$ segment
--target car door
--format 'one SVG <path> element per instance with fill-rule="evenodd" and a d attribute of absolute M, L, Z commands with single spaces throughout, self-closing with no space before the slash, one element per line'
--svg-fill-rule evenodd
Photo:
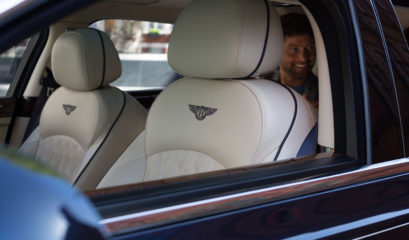
<path fill-rule="evenodd" d="M 327 54 L 334 110 L 335 151 L 297 159 L 278 164 L 274 163 L 220 171 L 94 191 L 87 193 L 104 219 L 100 222 L 110 230 L 116 239 L 184 239 L 253 239 L 292 238 L 350 238 L 369 237 L 390 232 L 384 230 L 406 225 L 408 211 L 408 175 L 409 165 L 406 157 L 401 118 L 402 108 L 396 94 L 393 73 L 388 63 L 389 59 L 385 45 L 374 1 L 307 0 L 301 1 L 316 21 L 322 34 Z M 41 10 L 34 12 L 44 21 L 56 18 L 56 14 L 67 13 L 77 8 L 78 1 L 66 1 L 66 6 L 53 12 Z M 383 44 L 372 44 L 372 36 Z M 40 29 L 41 24 L 34 20 L 36 30 Z M 8 35 L 15 39 L 24 34 L 18 35 Z M 0 35 L 0 42 L 5 41 Z"/>
<path fill-rule="evenodd" d="M 331 238 L 341 239 L 398 238 L 408 231 L 409 212 L 408 161 L 406 157 L 405 108 L 404 95 L 408 91 L 402 87 L 407 75 L 402 67 L 407 65 L 403 56 L 408 48 L 402 48 L 404 39 L 390 1 L 363 1 L 301 1 L 315 18 L 323 35 L 328 55 L 333 93 L 335 128 L 343 131 L 336 131 L 336 149 L 339 154 L 302 159 L 309 167 L 303 169 L 300 165 L 269 166 L 221 173 L 192 180 L 182 179 L 148 185 L 141 189 L 141 186 L 102 190 L 88 193 L 104 218 L 103 222 L 117 239 L 308 239 Z M 308 176 L 313 178 L 303 181 L 300 176 Z M 387 32 L 395 34 L 388 40 Z"/>

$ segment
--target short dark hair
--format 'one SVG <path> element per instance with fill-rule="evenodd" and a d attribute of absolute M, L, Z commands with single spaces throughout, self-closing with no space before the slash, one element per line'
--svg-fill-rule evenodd
<path fill-rule="evenodd" d="M 282 24 L 284 37 L 288 36 L 299 35 L 308 34 L 314 37 L 313 32 L 311 26 L 308 19 L 305 14 L 295 13 L 290 13 L 285 15 L 281 16 L 281 20 Z"/>

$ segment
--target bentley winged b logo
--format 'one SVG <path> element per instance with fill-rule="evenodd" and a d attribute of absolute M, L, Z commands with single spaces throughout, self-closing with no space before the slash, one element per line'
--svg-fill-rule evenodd
<path fill-rule="evenodd" d="M 189 107 L 190 111 L 194 113 L 197 120 L 202 121 L 207 116 L 214 114 L 217 110 L 216 108 L 212 108 L 203 106 L 200 106 L 189 104 Z"/>
<path fill-rule="evenodd" d="M 63 104 L 63 108 L 65 111 L 66 115 L 70 115 L 70 113 L 74 111 L 76 108 L 76 106 L 71 105 L 67 104 Z"/>

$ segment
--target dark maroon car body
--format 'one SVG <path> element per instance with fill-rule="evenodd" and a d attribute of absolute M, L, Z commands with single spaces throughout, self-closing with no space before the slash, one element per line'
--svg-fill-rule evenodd
<path fill-rule="evenodd" d="M 409 48 L 393 5 L 409 6 L 409 2 L 382 0 L 299 0 L 314 17 L 322 33 L 327 55 L 331 83 L 334 112 L 335 147 L 336 151 L 298 159 L 289 162 L 229 170 L 94 191 L 87 193 L 102 217 L 102 221 L 112 233 L 114 239 L 312 239 L 323 238 L 346 239 L 400 239 L 408 237 L 409 229 L 409 107 Z M 62 17 L 93 2 L 89 1 L 71 0 L 67 1 L 43 1 L 29 2 L 6 18 L 0 18 L 0 51 L 6 50 L 14 44 Z M 16 90 L 8 99 L 0 99 L 0 105 L 9 106 L 9 110 L 0 114 L 14 117 L 23 114 L 24 99 L 22 99 L 23 80 L 13 86 Z M 157 93 L 136 93 L 135 98 L 152 96 Z M 21 76 L 29 75 L 30 65 Z"/>

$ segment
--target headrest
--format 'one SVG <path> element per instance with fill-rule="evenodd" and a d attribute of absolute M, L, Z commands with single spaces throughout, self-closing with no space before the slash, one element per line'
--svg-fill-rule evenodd
<path fill-rule="evenodd" d="M 73 90 L 83 90 L 85 91 L 100 88 L 116 80 L 121 74 L 121 63 L 115 47 L 109 37 L 103 32 L 89 28 L 87 29 L 80 29 L 62 34 L 56 41 L 52 49 L 51 64 L 54 77 L 59 84 Z"/>
<path fill-rule="evenodd" d="M 274 8 L 268 5 L 265 0 L 194 0 L 183 10 L 176 22 L 170 39 L 168 57 L 170 65 L 177 73 L 189 77 L 222 79 L 227 78 L 244 78 L 255 77 L 269 73 L 275 70 L 280 65 L 283 49 L 283 37 L 280 19 Z"/>

